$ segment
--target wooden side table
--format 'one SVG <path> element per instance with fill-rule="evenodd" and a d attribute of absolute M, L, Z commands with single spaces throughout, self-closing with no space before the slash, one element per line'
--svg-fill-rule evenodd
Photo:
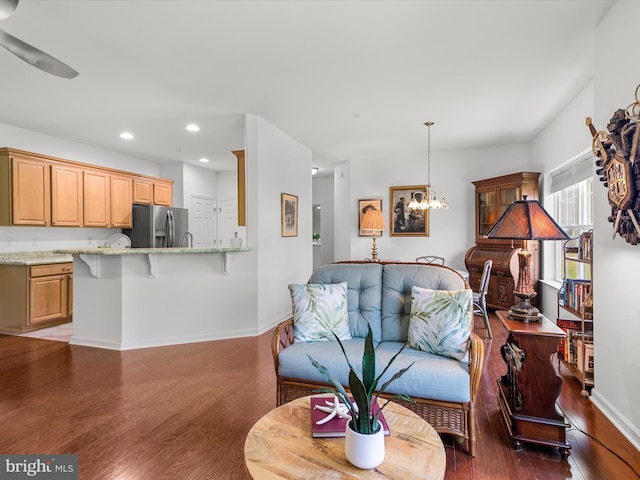
<path fill-rule="evenodd" d="M 254 479 L 326 478 L 391 479 L 444 479 L 446 467 L 446 455 L 441 439 L 433 427 L 411 411 L 393 402 L 387 405 L 383 411 L 390 430 L 390 436 L 385 437 L 385 461 L 378 467 L 371 470 L 361 470 L 351 465 L 345 457 L 344 448 L 344 438 L 315 438 L 311 437 L 310 396 L 299 398 L 275 408 L 262 417 L 251 429 L 245 441 L 244 453 L 247 472 Z"/>
<path fill-rule="evenodd" d="M 498 380 L 498 401 L 504 427 L 515 449 L 522 448 L 523 442 L 527 442 L 557 447 L 565 460 L 569 456 L 571 447 L 566 439 L 566 430 L 570 425 L 555 403 L 562 390 L 563 380 L 556 370 L 552 362 L 552 355 L 557 352 L 558 346 L 567 334 L 544 316 L 541 321 L 527 322 L 509 319 L 507 311 L 496 311 L 497 316 L 509 333 L 507 340 L 501 351 L 504 360 L 507 365 L 507 374 Z"/>

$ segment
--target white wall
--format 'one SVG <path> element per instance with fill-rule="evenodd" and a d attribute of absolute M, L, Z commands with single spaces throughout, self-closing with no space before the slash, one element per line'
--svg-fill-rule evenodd
<path fill-rule="evenodd" d="M 191 195 L 199 195 L 216 199 L 217 195 L 218 172 L 212 170 L 189 164 L 183 164 L 184 177 L 183 178 L 183 203 L 185 208 L 189 208 Z M 233 184 L 233 191 L 237 192 L 237 185 Z M 234 192 L 234 196 L 228 198 L 234 198 L 237 196 Z"/>
<path fill-rule="evenodd" d="M 160 176 L 159 166 L 155 163 L 51 136 L 0 123 L 0 135 L 2 146 L 69 160 L 112 168 L 146 175 Z M 111 234 L 121 232 L 121 229 L 91 228 L 81 228 L 21 227 L 0 227 L 0 252 L 37 251 L 52 250 L 58 248 L 70 248 L 102 245 Z"/>
<path fill-rule="evenodd" d="M 334 178 L 313 178 L 312 183 L 312 189 L 313 205 L 321 205 L 321 236 L 320 241 L 322 248 L 323 264 L 333 263 L 334 259 Z"/>
<path fill-rule="evenodd" d="M 56 137 L 0 123 L 0 138 L 2 138 L 2 147 L 8 147 L 79 162 L 107 167 L 140 174 L 154 176 L 159 176 L 159 165 L 153 162 L 125 155 Z"/>
<path fill-rule="evenodd" d="M 351 161 L 347 160 L 339 164 L 334 170 L 334 193 L 335 197 L 334 210 L 334 261 L 352 260 L 351 251 L 352 240 L 353 236 L 350 233 L 354 227 L 352 223 L 352 217 L 349 206 L 352 205 L 351 188 Z M 353 208 L 357 211 L 357 202 Z"/>
<path fill-rule="evenodd" d="M 183 187 L 184 179 L 184 170 L 182 162 L 174 162 L 160 165 L 160 176 L 164 178 L 174 179 L 172 195 L 172 203 L 175 208 L 185 208 L 184 199 L 184 191 Z M 188 202 L 185 207 L 188 207 Z"/>
<path fill-rule="evenodd" d="M 217 192 L 216 194 L 218 199 L 237 199 L 237 171 L 223 171 L 218 173 L 217 178 Z"/>
<path fill-rule="evenodd" d="M 349 162 L 349 175 L 342 178 L 337 174 L 335 178 L 336 190 L 336 259 L 363 259 L 370 256 L 372 238 L 358 236 L 358 200 L 365 198 L 382 198 L 387 229 L 377 241 L 378 258 L 413 262 L 417 256 L 431 254 L 445 257 L 447 265 L 464 270 L 464 258 L 466 251 L 475 244 L 475 188 L 471 182 L 491 177 L 530 169 L 528 144 L 520 144 L 481 149 L 431 152 L 431 178 L 433 188 L 444 191 L 451 209 L 430 211 L 430 237 L 402 237 L 389 235 L 390 216 L 389 187 L 395 186 L 425 185 L 427 181 L 426 156 L 408 153 L 402 157 L 402 163 L 393 158 L 382 157 Z M 344 250 L 348 258 L 337 257 Z M 342 165 L 336 171 L 342 170 Z"/>
<path fill-rule="evenodd" d="M 592 399 L 611 419 L 633 438 L 640 449 L 640 384 L 637 380 L 640 369 L 640 358 L 637 354 L 640 335 L 640 304 L 636 300 L 640 267 L 640 246 L 630 245 L 620 238 L 612 239 L 612 224 L 607 221 L 610 210 L 605 189 L 600 181 L 594 178 L 594 312 L 595 384 Z M 616 109 L 625 108 L 634 101 L 634 93 L 640 81 L 640 64 L 637 60 L 637 32 L 640 9 L 640 2 L 616 2 L 597 30 L 595 51 L 597 67 L 595 73 L 595 109 L 592 116 L 596 129 L 604 129 Z"/>
<path fill-rule="evenodd" d="M 287 284 L 292 283 L 306 283 L 312 272 L 312 224 L 311 151 L 257 115 L 246 115 L 246 160 L 248 219 L 248 245 L 257 248 L 257 275 L 258 295 L 257 322 L 258 330 L 263 331 L 273 326 L 276 321 L 288 318 L 291 314 L 291 302 Z M 281 237 L 281 192 L 298 196 L 298 237 Z"/>
<path fill-rule="evenodd" d="M 591 116 L 594 109 L 594 84 L 592 80 L 582 88 L 570 102 L 531 143 L 531 160 L 534 170 L 546 173 L 540 178 L 541 202 L 549 212 L 553 214 L 553 205 L 550 190 L 549 172 L 568 162 L 582 154 L 585 150 L 590 149 L 590 133 L 585 124 L 585 116 Z M 555 277 L 555 255 L 544 253 L 553 251 L 555 247 L 554 242 L 542 242 L 541 249 L 541 278 L 545 278 L 547 282 L 542 282 L 540 286 L 542 312 L 549 318 L 557 319 L 557 292 L 560 286 L 557 282 L 546 283 Z"/>
<path fill-rule="evenodd" d="M 637 353 L 640 334 L 640 304 L 633 300 L 637 292 L 637 273 L 640 269 L 640 246 L 632 246 L 619 237 L 612 240 L 612 224 L 606 219 L 610 214 L 606 189 L 594 173 L 594 257 L 593 274 L 594 296 L 594 339 L 595 385 L 590 398 L 636 446 L 640 449 L 640 408 L 637 401 L 640 396 L 640 385 L 637 381 L 640 363 Z M 634 92 L 640 81 L 640 64 L 636 61 L 635 38 L 633 34 L 640 14 L 640 2 L 616 2 L 596 30 L 595 44 L 584 47 L 593 49 L 598 67 L 594 73 L 594 79 L 581 89 L 570 103 L 531 143 L 532 164 L 547 172 L 591 148 L 591 135 L 584 121 L 587 116 L 592 117 L 595 128 L 603 131 L 615 110 L 626 107 L 634 101 Z M 543 293 L 544 312 L 552 318 L 556 318 L 555 290 L 544 286 Z M 546 256 L 542 272 L 553 267 Z M 614 73 L 608 66 L 616 66 Z M 544 190 L 548 191 L 547 181 Z"/>

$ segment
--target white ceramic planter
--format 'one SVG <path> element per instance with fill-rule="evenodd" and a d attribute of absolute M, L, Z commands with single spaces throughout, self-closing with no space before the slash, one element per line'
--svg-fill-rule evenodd
<path fill-rule="evenodd" d="M 385 440 L 384 431 L 381 427 L 377 433 L 369 435 L 363 435 L 352 430 L 347 422 L 345 433 L 345 453 L 346 457 L 351 464 L 358 468 L 365 469 L 372 469 L 380 465 L 383 461 L 385 457 Z"/>

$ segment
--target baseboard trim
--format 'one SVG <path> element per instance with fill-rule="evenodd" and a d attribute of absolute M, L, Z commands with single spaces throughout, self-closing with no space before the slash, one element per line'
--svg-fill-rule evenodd
<path fill-rule="evenodd" d="M 592 388 L 590 399 L 593 403 L 636 448 L 640 451 L 640 432 L 615 408 L 604 397 L 600 395 L 596 388 Z"/>
<path fill-rule="evenodd" d="M 183 344 L 222 340 L 252 336 L 256 336 L 256 330 L 236 330 L 207 335 L 177 337 L 157 339 L 150 339 L 142 341 L 132 341 L 112 342 L 74 336 L 71 337 L 69 344 L 74 345 L 116 350 L 123 351 L 128 350 L 157 347 Z"/>

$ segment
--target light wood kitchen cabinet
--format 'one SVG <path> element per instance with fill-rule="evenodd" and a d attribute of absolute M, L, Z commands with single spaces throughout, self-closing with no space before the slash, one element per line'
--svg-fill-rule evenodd
<path fill-rule="evenodd" d="M 110 226 L 117 228 L 132 228 L 133 179 L 127 176 L 111 175 L 110 178 Z"/>
<path fill-rule="evenodd" d="M 0 292 L 0 331 L 10 333 L 20 333 L 71 321 L 73 296 L 72 291 L 73 263 L 60 263 L 29 266 L 21 265 L 0 265 L 0 283 L 4 284 Z"/>
<path fill-rule="evenodd" d="M 133 203 L 142 204 L 153 204 L 153 195 L 154 185 L 153 181 L 147 179 L 141 178 L 133 178 Z"/>
<path fill-rule="evenodd" d="M 171 181 L 155 180 L 144 178 L 139 178 L 133 177 L 133 203 L 140 204 L 151 204 L 168 206 L 172 206 L 172 187 L 173 185 Z"/>
<path fill-rule="evenodd" d="M 87 227 L 110 227 L 110 174 L 99 170 L 84 170 L 83 181 L 84 206 L 83 210 L 84 218 L 83 225 Z"/>
<path fill-rule="evenodd" d="M 51 165 L 51 222 L 53 226 L 64 226 L 81 227 L 83 224 L 83 172 L 81 169 L 63 165 Z"/>
<path fill-rule="evenodd" d="M 153 203 L 157 205 L 172 206 L 172 188 L 173 184 L 169 181 L 164 182 L 156 181 L 153 186 L 154 194 L 154 199 Z"/>
<path fill-rule="evenodd" d="M 14 151 L 3 147 L 0 151 L 0 225 L 14 225 L 49 226 L 51 218 L 50 195 L 50 164 L 37 158 L 33 158 L 24 152 Z"/>
<path fill-rule="evenodd" d="M 132 210 L 133 196 L 132 188 L 133 182 L 131 177 L 114 175 L 97 170 L 84 170 L 84 226 L 91 227 L 131 228 L 132 224 Z"/>
<path fill-rule="evenodd" d="M 173 181 L 156 177 L 152 177 L 8 148 L 0 148 L 0 226 L 16 225 L 121 228 L 132 228 L 132 203 L 172 206 Z"/>
<path fill-rule="evenodd" d="M 231 152 L 237 157 L 237 188 L 238 210 L 238 226 L 246 226 L 246 173 L 245 150 L 237 150 Z"/>

